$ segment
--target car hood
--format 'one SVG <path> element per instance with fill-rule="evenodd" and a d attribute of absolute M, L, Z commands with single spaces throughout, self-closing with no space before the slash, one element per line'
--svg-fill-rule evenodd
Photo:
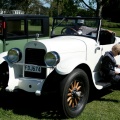
<path fill-rule="evenodd" d="M 90 39 L 89 41 L 90 38 L 81 37 L 73 36 L 59 36 L 61 37 L 49 38 L 51 39 L 38 40 L 30 42 L 26 44 L 25 48 L 32 48 L 41 49 L 45 49 L 46 51 L 47 52 L 52 51 L 56 51 L 60 53 L 63 52 L 61 53 L 70 52 L 77 52 L 82 51 L 80 52 L 85 52 L 87 48 L 86 49 L 86 44 L 89 44 L 85 42 L 88 41 L 89 43 Z"/>

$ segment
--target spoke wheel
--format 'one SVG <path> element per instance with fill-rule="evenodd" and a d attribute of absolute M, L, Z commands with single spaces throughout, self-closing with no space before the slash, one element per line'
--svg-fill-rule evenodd
<path fill-rule="evenodd" d="M 81 97 L 82 97 L 81 92 L 82 94 L 81 90 L 81 86 L 79 81 L 78 83 L 76 80 L 72 83 L 71 84 L 69 88 L 69 90 L 67 96 L 68 96 L 67 99 L 68 106 L 73 108 L 77 106 Z"/>
<path fill-rule="evenodd" d="M 63 114 L 68 118 L 73 118 L 78 116 L 83 110 L 87 102 L 89 94 L 89 82 L 88 78 L 86 74 L 83 70 L 79 69 L 76 69 L 66 77 L 61 83 L 61 93 L 62 107 L 62 111 L 64 112 Z"/>

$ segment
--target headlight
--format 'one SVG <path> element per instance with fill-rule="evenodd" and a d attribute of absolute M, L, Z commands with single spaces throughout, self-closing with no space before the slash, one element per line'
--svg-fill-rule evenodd
<path fill-rule="evenodd" d="M 9 62 L 14 63 L 15 63 L 21 60 L 22 56 L 22 54 L 20 50 L 21 49 L 15 48 L 13 48 L 9 50 L 8 53 L 7 57 L 9 61 Z"/>
<path fill-rule="evenodd" d="M 58 53 L 54 51 L 53 51 L 46 53 L 46 54 L 44 58 L 45 63 L 46 65 L 51 67 L 55 66 L 59 63 L 60 59 L 60 57 Z"/>

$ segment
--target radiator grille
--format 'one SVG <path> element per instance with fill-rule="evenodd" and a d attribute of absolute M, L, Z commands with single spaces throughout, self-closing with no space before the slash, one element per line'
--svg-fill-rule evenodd
<path fill-rule="evenodd" d="M 41 66 L 45 66 L 44 60 L 44 56 L 46 52 L 44 51 L 46 50 L 40 49 L 27 48 L 25 51 L 25 64 L 32 64 Z M 46 68 L 41 68 L 41 73 L 37 73 L 25 71 L 24 74 L 25 77 L 29 77 L 36 78 L 45 79 L 46 77 Z"/>

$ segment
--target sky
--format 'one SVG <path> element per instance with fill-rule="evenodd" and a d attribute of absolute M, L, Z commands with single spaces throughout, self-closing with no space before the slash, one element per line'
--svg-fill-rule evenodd
<path fill-rule="evenodd" d="M 50 7 L 50 4 L 46 3 L 45 2 L 44 0 L 40 0 L 43 4 L 45 7 Z"/>
<path fill-rule="evenodd" d="M 45 4 L 44 0 L 41 0 L 44 4 L 45 7 L 50 7 L 50 4 L 47 3 Z M 89 0 L 83 0 L 87 3 Z"/>
<path fill-rule="evenodd" d="M 50 7 L 50 4 L 46 4 L 48 3 L 44 4 L 45 7 Z"/>

